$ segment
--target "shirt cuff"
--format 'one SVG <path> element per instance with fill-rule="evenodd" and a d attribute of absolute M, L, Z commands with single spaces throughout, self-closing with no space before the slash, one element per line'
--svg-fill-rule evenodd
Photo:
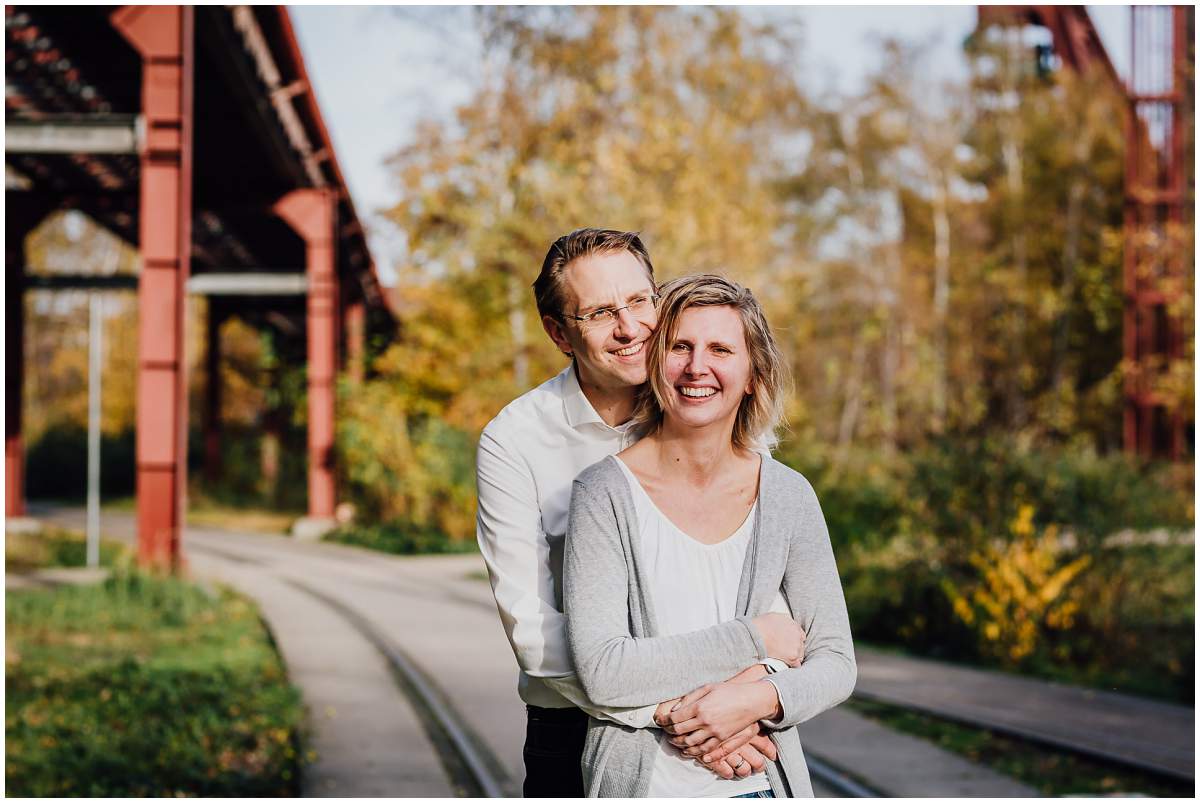
<path fill-rule="evenodd" d="M 782 723 L 787 720 L 787 713 L 785 705 L 785 698 L 778 685 L 769 674 L 765 680 L 770 683 L 775 689 L 779 702 L 781 713 L 779 719 L 760 719 L 759 721 L 762 726 L 767 729 L 776 730 L 782 727 Z M 774 670 L 768 665 L 768 673 L 779 670 Z"/>
<path fill-rule="evenodd" d="M 762 664 L 767 670 L 768 674 L 772 674 L 783 671 L 791 667 L 785 662 L 776 658 L 769 657 L 764 659 L 759 660 L 758 663 Z"/>

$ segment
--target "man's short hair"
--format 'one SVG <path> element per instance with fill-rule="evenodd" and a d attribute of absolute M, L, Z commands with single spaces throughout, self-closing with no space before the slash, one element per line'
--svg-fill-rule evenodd
<path fill-rule="evenodd" d="M 608 229 L 584 228 L 559 237 L 550 247 L 544 259 L 541 270 L 533 286 L 539 316 L 549 316 L 562 320 L 564 300 L 562 274 L 566 267 L 576 260 L 588 256 L 625 251 L 632 253 L 645 268 L 653 286 L 654 280 L 654 270 L 647 251 L 639 236 L 640 232 L 628 232 Z"/>

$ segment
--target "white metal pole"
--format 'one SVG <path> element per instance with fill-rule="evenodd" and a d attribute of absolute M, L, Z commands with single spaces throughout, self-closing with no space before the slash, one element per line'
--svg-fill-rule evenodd
<path fill-rule="evenodd" d="M 89 299 L 89 375 L 88 459 L 87 520 L 87 565 L 92 568 L 99 565 L 100 513 L 100 453 L 102 354 L 102 298 L 100 293 L 92 292 Z"/>

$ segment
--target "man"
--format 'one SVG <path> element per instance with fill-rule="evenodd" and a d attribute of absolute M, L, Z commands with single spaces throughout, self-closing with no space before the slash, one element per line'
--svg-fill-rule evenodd
<path fill-rule="evenodd" d="M 583 468 L 632 444 L 629 428 L 637 387 L 647 381 L 643 349 L 656 324 L 655 285 L 650 257 L 636 233 L 584 228 L 559 238 L 551 245 L 533 289 L 545 332 L 572 362 L 560 374 L 506 406 L 482 432 L 477 457 L 478 505 L 477 535 L 502 621 L 520 667 L 519 693 L 527 708 L 525 797 L 582 797 L 581 758 L 588 714 L 636 727 L 647 727 L 666 714 L 654 705 L 632 709 L 606 709 L 592 705 L 576 681 L 566 639 L 566 623 L 562 608 L 562 561 L 572 481 Z M 756 736 L 728 756 L 740 775 L 762 768 L 764 757 L 774 758 L 774 747 L 765 736 Z M 755 619 L 762 642 L 740 635 L 748 666 L 766 655 L 766 641 L 777 643 L 793 635 L 782 630 L 771 633 Z M 714 771 L 727 776 L 731 765 L 723 762 Z"/>

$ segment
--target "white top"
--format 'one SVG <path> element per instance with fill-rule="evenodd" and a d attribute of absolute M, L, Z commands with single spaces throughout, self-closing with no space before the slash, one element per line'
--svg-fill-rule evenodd
<path fill-rule="evenodd" d="M 592 716 L 636 727 L 651 727 L 656 705 L 634 708 L 598 708 L 590 703 L 575 677 L 566 638 L 566 620 L 562 610 L 562 562 L 572 484 L 576 475 L 588 466 L 633 444 L 628 424 L 613 428 L 604 422 L 584 395 L 570 364 L 561 373 L 510 403 L 485 428 L 480 439 L 477 456 L 478 509 L 477 538 L 487 568 L 501 619 L 520 668 L 518 691 L 524 703 L 545 708 L 579 707 Z"/>
<path fill-rule="evenodd" d="M 662 513 L 625 463 L 616 458 L 630 484 L 639 528 L 638 540 L 644 588 L 650 588 L 659 635 L 677 635 L 707 628 L 736 618 L 737 595 L 748 545 L 752 535 L 756 501 L 744 521 L 733 534 L 715 544 L 702 543 L 683 532 Z M 744 778 L 722 779 L 694 759 L 686 757 L 670 743 L 668 734 L 661 733 L 647 797 L 725 798 L 770 789 L 768 777 L 762 773 Z M 771 610 L 788 610 L 780 594 Z"/>

